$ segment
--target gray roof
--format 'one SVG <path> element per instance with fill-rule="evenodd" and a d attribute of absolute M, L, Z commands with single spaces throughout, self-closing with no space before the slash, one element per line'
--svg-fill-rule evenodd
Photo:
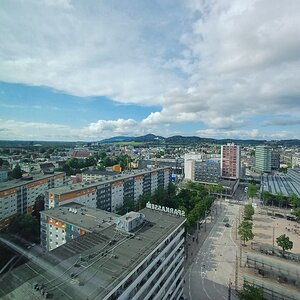
<path fill-rule="evenodd" d="M 83 206 L 79 204 L 74 203 L 71 205 L 66 205 L 53 208 L 40 212 L 44 215 L 64 222 L 68 224 L 74 225 L 89 232 L 100 231 L 114 224 L 116 218 L 120 216 L 113 213 L 98 209 L 93 209 Z"/>
<path fill-rule="evenodd" d="M 16 188 L 24 185 L 30 183 L 43 179 L 52 177 L 59 174 L 64 174 L 64 172 L 56 172 L 53 174 L 43 174 L 31 175 L 29 176 L 33 178 L 29 180 L 24 179 L 26 178 L 21 179 L 11 180 L 6 182 L 0 183 L 0 191 L 4 191 L 11 188 Z"/>
<path fill-rule="evenodd" d="M 291 178 L 284 174 L 280 174 L 282 175 L 266 175 L 262 176 L 261 187 L 261 191 L 266 191 L 274 195 L 278 193 L 283 193 L 284 196 L 288 196 L 291 194 L 296 194 L 299 198 L 300 196 L 300 187 L 299 183 L 298 183 Z"/>
<path fill-rule="evenodd" d="M 151 172 L 155 172 L 155 171 L 167 169 L 169 167 L 161 167 L 163 168 L 159 168 L 148 170 L 150 169 L 144 170 L 133 170 L 129 172 L 129 173 L 112 176 L 110 178 L 102 180 L 97 180 L 90 182 L 84 182 L 67 186 L 63 186 L 47 190 L 49 192 L 60 195 L 61 194 L 69 193 L 71 191 L 79 191 L 83 189 L 84 188 L 88 188 L 95 187 L 99 185 L 106 184 L 116 181 L 131 178 L 135 176 L 146 174 Z"/>
<path fill-rule="evenodd" d="M 142 226 L 135 231 L 135 236 L 122 233 L 124 232 L 117 231 L 115 226 L 109 226 L 102 231 L 97 233 L 88 233 L 52 251 L 43 257 L 44 265 L 54 264 L 55 266 L 48 268 L 43 267 L 43 271 L 40 270 L 41 266 L 31 263 L 27 268 L 23 265 L 15 270 L 13 278 L 17 276 L 28 282 L 20 286 L 14 281 L 9 281 L 11 293 L 7 295 L 7 299 L 24 295 L 30 299 L 40 299 L 40 293 L 36 291 L 32 288 L 32 284 L 36 282 L 45 284 L 45 288 L 54 295 L 52 299 L 102 299 L 115 287 L 149 255 L 157 246 L 177 228 L 184 223 L 185 219 L 181 217 L 145 208 L 139 212 L 144 214 L 146 220 Z M 41 275 L 36 275 L 32 274 L 32 269 L 37 269 Z M 0 284 L 0 292 L 3 284 L 7 285 L 3 280 Z M 6 282 L 11 277 L 8 276 Z M 6 285 L 6 291 L 9 291 Z"/>

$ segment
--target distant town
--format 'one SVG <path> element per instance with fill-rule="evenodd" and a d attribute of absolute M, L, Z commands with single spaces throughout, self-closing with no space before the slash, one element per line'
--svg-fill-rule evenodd
<path fill-rule="evenodd" d="M 0 299 L 9 299 L 222 299 L 227 294 L 229 299 L 300 299 L 300 144 L 298 140 L 282 141 L 272 141 L 218 140 L 179 136 L 168 138 L 152 135 L 138 137 L 117 137 L 97 142 L 0 141 Z"/>

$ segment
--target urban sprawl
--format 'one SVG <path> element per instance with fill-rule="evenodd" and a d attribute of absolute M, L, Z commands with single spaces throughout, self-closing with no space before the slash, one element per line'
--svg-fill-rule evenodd
<path fill-rule="evenodd" d="M 231 143 L 168 144 L 156 138 L 151 142 L 55 143 L 47 142 L 15 143 L 3 142 L 0 146 L 0 299 L 8 299 L 216 299 L 300 299 L 300 147 L 263 142 L 259 144 Z"/>

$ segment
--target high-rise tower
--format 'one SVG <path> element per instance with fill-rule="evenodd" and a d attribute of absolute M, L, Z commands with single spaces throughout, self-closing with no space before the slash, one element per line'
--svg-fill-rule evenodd
<path fill-rule="evenodd" d="M 238 179 L 240 176 L 240 169 L 241 171 L 240 163 L 241 165 L 240 159 L 241 155 L 240 154 L 240 146 L 236 145 L 232 143 L 228 143 L 227 145 L 222 145 L 221 148 L 221 177 L 225 178 L 226 179 Z"/>

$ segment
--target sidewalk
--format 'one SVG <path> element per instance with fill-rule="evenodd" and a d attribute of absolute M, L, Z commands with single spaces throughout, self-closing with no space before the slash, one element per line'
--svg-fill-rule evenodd
<path fill-rule="evenodd" d="M 210 232 L 217 220 L 224 211 L 224 207 L 222 204 L 221 211 L 218 203 L 217 206 L 217 211 L 215 209 L 216 205 L 212 207 L 211 213 L 206 218 L 206 227 L 205 224 L 205 220 L 199 221 L 200 222 L 201 222 L 200 228 L 198 234 L 198 230 L 195 230 L 193 234 L 187 234 L 186 240 L 185 243 L 185 252 L 186 258 L 184 262 L 185 273 L 186 272 L 192 263 L 193 261 Z"/>

